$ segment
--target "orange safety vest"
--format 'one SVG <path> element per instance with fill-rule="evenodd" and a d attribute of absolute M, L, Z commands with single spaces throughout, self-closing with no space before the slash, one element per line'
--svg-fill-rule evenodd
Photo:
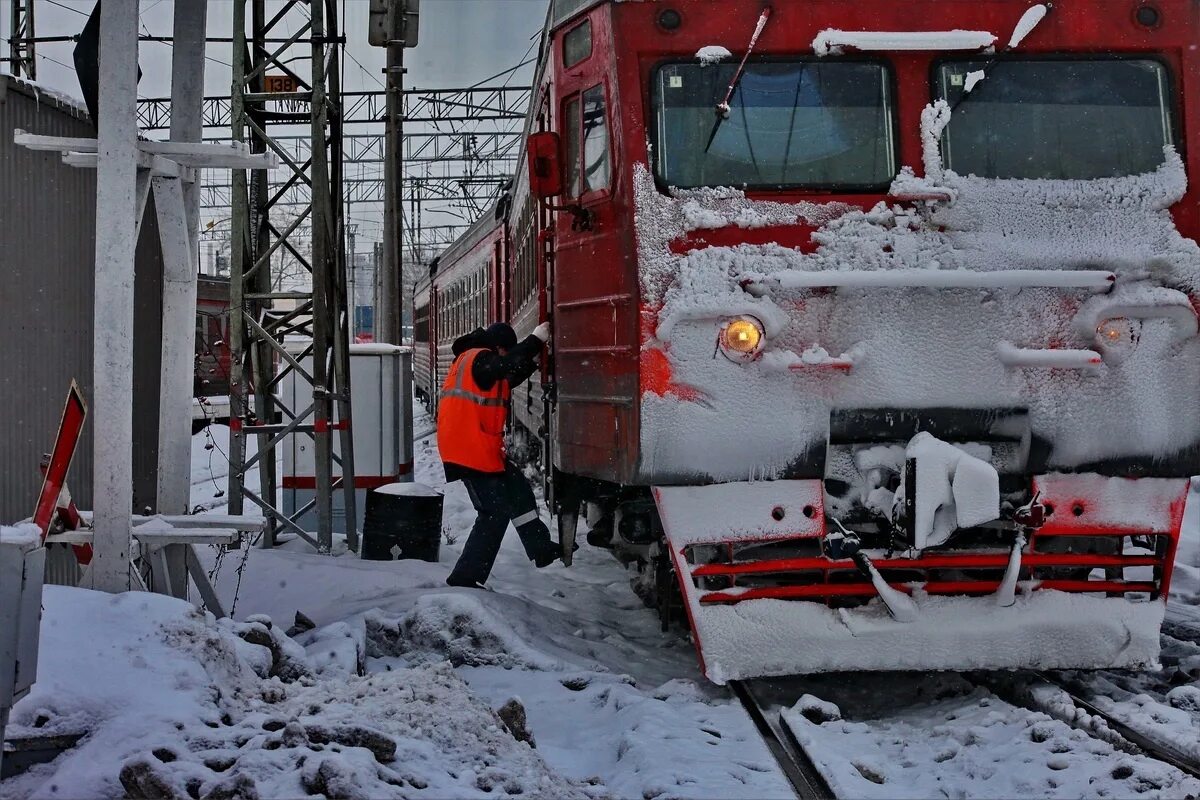
<path fill-rule="evenodd" d="M 503 436 L 511 390 L 507 379 L 500 379 L 489 391 L 481 389 L 473 377 L 472 368 L 476 357 L 486 350 L 477 348 L 465 352 L 455 359 L 443 384 L 438 408 L 437 439 L 442 461 L 484 472 L 503 472 L 505 468 Z"/>

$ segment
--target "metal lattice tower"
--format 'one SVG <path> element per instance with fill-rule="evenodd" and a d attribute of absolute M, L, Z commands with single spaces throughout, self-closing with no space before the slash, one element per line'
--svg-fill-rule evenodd
<path fill-rule="evenodd" d="M 36 66 L 34 0 L 10 0 L 11 9 L 9 43 L 9 63 L 13 76 L 36 80 Z"/>
<path fill-rule="evenodd" d="M 232 171 L 230 348 L 231 364 L 230 513 L 241 514 L 245 499 L 260 507 L 268 521 L 263 546 L 272 546 L 276 531 L 292 531 L 327 553 L 332 547 L 334 494 L 342 491 L 348 546 L 357 549 L 350 401 L 344 219 L 342 196 L 342 131 L 340 87 L 340 53 L 335 0 L 289 0 L 268 19 L 265 0 L 233 0 L 233 77 L 230 120 L 234 142 L 249 140 L 252 152 L 278 152 L 287 177 L 283 185 L 307 187 L 306 203 L 285 227 L 272 224 L 271 211 L 282 193 L 269 187 L 266 171 Z M 289 435 L 310 436 L 314 455 L 315 497 L 289 515 L 281 509 L 275 465 L 279 448 Z M 273 286 L 272 262 L 285 252 L 301 263 L 311 279 L 309 288 Z M 295 136 L 301 125 L 309 145 L 305 160 L 290 158 L 271 135 L 277 129 Z M 299 385 L 294 409 L 280 395 L 286 379 Z M 315 542 L 297 520 L 314 512 L 318 530 Z M 248 487 L 247 474 L 259 469 L 260 490 Z M 247 458 L 248 436 L 257 436 L 258 452 Z M 286 31 L 297 31 L 278 46 L 269 39 Z M 296 228 L 306 221 L 311 233 L 302 242 Z M 289 351 L 284 340 L 303 342 L 301 353 Z M 340 459 L 333 450 L 334 431 L 339 435 Z"/>

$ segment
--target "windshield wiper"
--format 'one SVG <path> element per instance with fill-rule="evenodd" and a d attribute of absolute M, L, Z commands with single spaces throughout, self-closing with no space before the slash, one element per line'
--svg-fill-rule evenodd
<path fill-rule="evenodd" d="M 745 66 L 759 39 L 772 12 L 771 6 L 767 5 L 763 9 L 745 54 L 733 76 L 723 100 L 715 106 L 716 119 L 703 152 L 708 152 L 719 130 L 721 125 L 730 114 L 732 97 L 740 82 Z"/>
<path fill-rule="evenodd" d="M 979 84 L 986 80 L 1000 61 L 1001 57 L 1009 54 L 1017 48 L 1025 38 L 1053 8 L 1053 3 L 1047 2 L 1030 7 L 1019 21 L 1006 47 L 996 53 L 978 69 L 967 74 L 964 90 L 950 108 L 952 121 L 954 112 L 965 102 Z"/>

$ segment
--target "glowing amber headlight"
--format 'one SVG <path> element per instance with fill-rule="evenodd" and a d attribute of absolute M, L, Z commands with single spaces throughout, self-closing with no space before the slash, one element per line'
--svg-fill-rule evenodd
<path fill-rule="evenodd" d="M 1123 318 L 1110 318 L 1100 323 L 1096 330 L 1096 341 L 1106 362 L 1112 364 L 1118 364 L 1131 354 L 1137 347 L 1141 333 L 1141 321 L 1137 319 Z"/>
<path fill-rule="evenodd" d="M 764 333 L 761 326 L 757 321 L 750 318 L 743 317 L 729 321 L 721 332 L 720 341 L 723 350 L 729 355 L 740 358 L 744 358 L 755 355 L 763 345 Z"/>
<path fill-rule="evenodd" d="M 1104 347 L 1135 345 L 1140 335 L 1140 322 L 1129 318 L 1113 318 L 1103 321 L 1097 328 L 1097 341 Z"/>

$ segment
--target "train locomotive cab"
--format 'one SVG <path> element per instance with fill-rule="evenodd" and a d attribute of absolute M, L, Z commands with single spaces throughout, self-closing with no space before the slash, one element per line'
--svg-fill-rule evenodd
<path fill-rule="evenodd" d="M 1199 206 L 1187 175 L 1197 171 L 1197 107 L 1184 100 L 1200 60 L 1189 44 L 1200 31 L 1200 10 L 1182 0 L 1063 3 L 843 2 L 839 0 L 622 3 L 553 1 L 526 132 L 530 157 L 512 187 L 501 307 L 522 331 L 550 316 L 555 324 L 552 354 L 542 381 L 514 402 L 514 421 L 542 442 L 548 495 L 564 526 L 586 519 L 590 541 L 643 568 L 639 586 L 667 618 L 680 597 L 708 677 L 718 680 L 841 669 L 1087 668 L 1152 665 L 1191 475 L 1200 472 Z"/>

